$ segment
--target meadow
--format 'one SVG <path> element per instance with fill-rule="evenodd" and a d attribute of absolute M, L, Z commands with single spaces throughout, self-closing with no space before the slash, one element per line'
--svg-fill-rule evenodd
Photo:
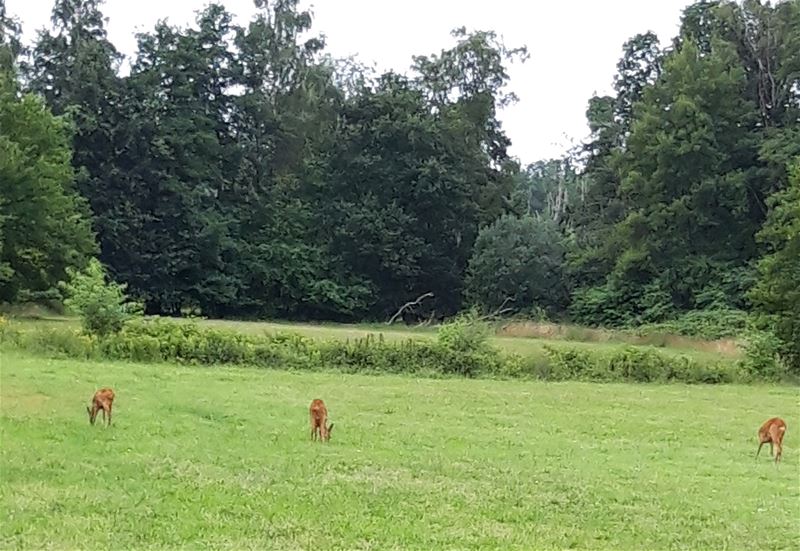
<path fill-rule="evenodd" d="M 655 385 L 443 379 L 225 367 L 195 367 L 45 359 L 17 351 L 2 352 L 0 396 L 1 548 L 54 549 L 92 548 L 363 549 L 499 548 L 508 549 L 797 549 L 800 545 L 800 461 L 797 444 L 800 416 L 797 388 L 771 385 Z M 771 415 L 781 415 L 788 423 L 783 462 L 776 468 L 766 449 L 755 462 L 757 427 Z M 111 385 L 117 392 L 113 427 L 90 426 L 85 409 L 95 388 Z M 316 396 L 326 400 L 335 429 L 328 445 L 310 442 L 307 407 Z"/>

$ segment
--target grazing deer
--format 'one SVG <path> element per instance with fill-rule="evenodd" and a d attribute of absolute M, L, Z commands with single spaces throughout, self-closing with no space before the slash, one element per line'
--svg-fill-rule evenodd
<path fill-rule="evenodd" d="M 777 417 L 768 419 L 758 430 L 759 446 L 756 456 L 757 458 L 763 445 L 769 442 L 771 455 L 775 455 L 776 466 L 782 455 L 782 443 L 786 430 L 786 425 L 784 421 Z M 777 450 L 776 453 L 773 453 L 773 444 Z"/>
<path fill-rule="evenodd" d="M 107 426 L 111 426 L 112 406 L 115 395 L 113 390 L 109 388 L 102 388 L 94 394 L 91 407 L 87 407 L 87 411 L 89 415 L 90 424 L 94 425 L 98 411 L 102 410 L 104 422 L 107 420 Z"/>
<path fill-rule="evenodd" d="M 328 414 L 327 409 L 324 403 L 321 399 L 314 399 L 311 403 L 309 410 L 310 414 L 311 432 L 311 439 L 315 440 L 317 435 L 319 435 L 320 441 L 328 441 L 334 424 L 327 425 L 327 418 Z"/>

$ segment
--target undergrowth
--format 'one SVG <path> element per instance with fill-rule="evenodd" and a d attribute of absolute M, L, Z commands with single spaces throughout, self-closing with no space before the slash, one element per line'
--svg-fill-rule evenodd
<path fill-rule="evenodd" d="M 766 343 L 758 340 L 741 362 L 715 362 L 659 352 L 656 348 L 627 346 L 611 351 L 546 345 L 544 358 L 505 353 L 491 343 L 489 328 L 468 314 L 438 328 L 437 340 L 408 339 L 403 341 L 386 341 L 380 335 L 346 340 L 318 340 L 287 332 L 248 334 L 222 329 L 203 327 L 192 321 L 176 321 L 159 318 L 135 318 L 126 322 L 119 332 L 101 336 L 88 335 L 73 328 L 43 328 L 21 332 L 5 321 L 0 321 L 0 342 L 6 347 L 13 347 L 53 357 L 117 360 L 148 363 L 166 362 L 193 365 L 241 365 L 265 368 L 300 370 L 335 370 L 351 373 L 400 373 L 439 376 L 526 378 L 545 380 L 563 380 L 652 382 L 723 383 L 781 379 L 784 375 Z"/>

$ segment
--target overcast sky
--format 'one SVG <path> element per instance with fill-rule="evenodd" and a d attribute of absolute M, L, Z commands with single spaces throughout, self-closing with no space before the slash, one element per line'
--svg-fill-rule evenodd
<path fill-rule="evenodd" d="M 406 0 L 402 2 L 373 0 L 301 0 L 303 6 L 312 6 L 315 29 L 327 37 L 327 52 L 338 57 L 357 55 L 361 61 L 375 64 L 377 68 L 406 72 L 414 55 L 434 53 L 452 44 L 449 30 L 458 27 L 496 31 L 510 47 L 526 44 L 531 55 L 527 63 L 510 67 L 511 88 L 521 99 L 516 105 L 506 108 L 501 115 L 507 133 L 513 142 L 511 152 L 525 163 L 561 155 L 570 145 L 583 139 L 587 133 L 584 114 L 588 99 L 594 93 L 610 93 L 613 74 L 624 41 L 638 32 L 654 31 L 665 45 L 677 32 L 681 13 L 689 0 L 552 0 L 548 1 L 500 0 Z M 207 0 L 106 0 L 104 6 L 110 40 L 126 55 L 133 56 L 136 45 L 134 32 L 151 30 L 158 19 L 168 19 L 170 23 L 185 26 L 193 22 L 196 11 L 207 4 Z M 38 29 L 48 25 L 52 0 L 6 0 L 7 10 L 21 20 L 26 39 L 30 40 Z M 256 11 L 251 0 L 220 0 L 244 25 Z"/>

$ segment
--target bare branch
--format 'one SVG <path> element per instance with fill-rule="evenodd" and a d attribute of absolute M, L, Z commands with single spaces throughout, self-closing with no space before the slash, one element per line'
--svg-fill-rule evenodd
<path fill-rule="evenodd" d="M 510 312 L 514 310 L 513 308 L 509 307 L 503 309 L 497 310 L 489 314 L 476 318 L 475 322 L 476 321 L 481 321 L 498 317 L 502 315 Z"/>
<path fill-rule="evenodd" d="M 506 313 L 513 311 L 513 307 L 505 307 L 506 304 L 511 301 L 512 303 L 515 299 L 511 297 L 506 297 L 500 306 L 494 311 L 486 315 L 477 318 L 476 321 L 481 321 L 498 317 Z"/>
<path fill-rule="evenodd" d="M 501 310 L 510 310 L 510 308 L 505 308 L 506 304 L 509 302 L 513 302 L 515 299 L 511 297 L 506 297 L 504 300 L 495 312 L 494 315 L 498 314 Z"/>
<path fill-rule="evenodd" d="M 396 313 L 387 321 L 387 325 L 391 325 L 405 310 L 409 308 L 419 304 L 426 298 L 433 297 L 435 293 L 429 292 L 419 296 L 416 300 L 412 301 L 406 303 L 398 309 Z"/>

